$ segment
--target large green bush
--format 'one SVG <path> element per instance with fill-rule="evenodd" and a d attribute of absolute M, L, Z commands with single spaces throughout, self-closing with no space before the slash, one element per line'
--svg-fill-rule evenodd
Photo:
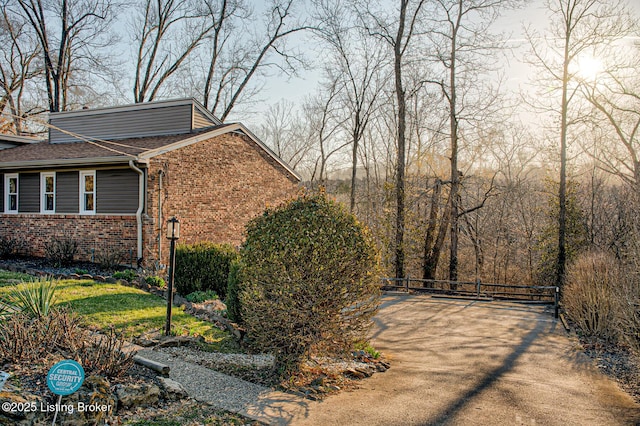
<path fill-rule="evenodd" d="M 241 248 L 243 270 L 240 296 L 242 321 L 251 345 L 276 355 L 276 363 L 283 375 L 296 370 L 309 353 L 341 352 L 352 348 L 354 343 L 366 340 L 372 317 L 376 312 L 379 302 L 378 262 L 374 246 L 365 227 L 339 205 L 321 194 L 302 196 L 278 208 L 268 210 L 248 224 L 246 241 Z"/>
<path fill-rule="evenodd" d="M 227 244 L 200 243 L 192 245 L 179 245 L 176 249 L 175 284 L 177 293 L 185 295 L 198 291 L 214 290 L 221 298 L 225 298 L 230 264 L 239 257 L 237 251 L 233 246 Z"/>

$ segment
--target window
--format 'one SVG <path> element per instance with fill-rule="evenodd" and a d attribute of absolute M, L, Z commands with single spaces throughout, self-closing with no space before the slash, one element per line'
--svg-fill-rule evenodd
<path fill-rule="evenodd" d="M 80 214 L 95 214 L 96 210 L 95 209 L 95 171 L 80 171 Z"/>
<path fill-rule="evenodd" d="M 5 213 L 18 213 L 18 174 L 5 174 Z"/>
<path fill-rule="evenodd" d="M 40 182 L 41 200 L 40 209 L 41 213 L 50 214 L 55 213 L 55 172 L 51 172 L 47 173 L 41 173 L 41 184 Z"/>

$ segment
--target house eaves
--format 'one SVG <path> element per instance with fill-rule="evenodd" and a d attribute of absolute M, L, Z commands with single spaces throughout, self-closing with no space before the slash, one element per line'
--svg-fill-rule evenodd
<path fill-rule="evenodd" d="M 42 141 L 42 139 L 34 137 L 22 136 L 13 135 L 5 134 L 0 134 L 0 142 L 9 142 L 14 143 L 17 145 L 21 145 L 28 144 L 37 143 Z"/>
<path fill-rule="evenodd" d="M 59 159 L 53 160 L 29 160 L 23 161 L 7 162 L 0 164 L 0 167 L 4 170 L 31 169 L 42 169 L 60 167 L 80 167 L 106 165 L 127 163 L 129 160 L 133 160 L 140 164 L 147 164 L 147 161 L 138 159 L 136 156 L 123 156 L 84 158 Z"/>
<path fill-rule="evenodd" d="M 299 174 L 285 162 L 281 159 L 265 144 L 250 131 L 241 123 L 231 123 L 220 127 L 208 132 L 170 144 L 164 146 L 159 148 L 146 151 L 137 156 L 142 161 L 147 161 L 152 158 L 181 148 L 219 136 L 229 133 L 239 133 L 247 136 L 297 180 L 300 181 L 302 180 Z"/>

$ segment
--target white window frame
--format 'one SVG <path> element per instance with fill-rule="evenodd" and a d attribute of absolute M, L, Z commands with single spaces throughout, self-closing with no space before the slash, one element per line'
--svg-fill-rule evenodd
<path fill-rule="evenodd" d="M 19 210 L 19 174 L 15 173 L 11 174 L 4 174 L 4 189 L 5 189 L 4 193 L 5 197 L 4 202 L 4 213 L 11 214 L 17 214 Z M 15 195 L 16 199 L 16 209 L 11 211 L 10 206 L 9 200 L 11 195 Z M 10 190 L 10 179 L 16 179 L 16 193 L 10 193 L 9 188 Z"/>
<path fill-rule="evenodd" d="M 79 176 L 79 211 L 81 215 L 96 215 L 96 205 L 97 201 L 96 192 L 96 170 L 91 170 L 89 171 L 80 171 Z M 85 210 L 85 194 L 93 193 L 93 210 Z M 85 176 L 93 176 L 93 192 L 85 192 Z"/>
<path fill-rule="evenodd" d="M 40 214 L 54 214 L 56 210 L 56 172 L 40 172 Z M 53 178 L 53 191 L 49 192 L 46 191 L 46 181 L 49 177 Z M 51 195 L 53 200 L 52 209 L 47 209 L 47 195 Z"/>

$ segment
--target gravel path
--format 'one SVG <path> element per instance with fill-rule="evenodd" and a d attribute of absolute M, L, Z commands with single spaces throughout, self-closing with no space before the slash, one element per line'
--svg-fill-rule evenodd
<path fill-rule="evenodd" d="M 170 378 L 182 384 L 189 396 L 201 402 L 207 402 L 218 408 L 244 415 L 248 417 L 268 424 L 283 425 L 289 424 L 292 418 L 306 411 L 307 401 L 293 395 L 275 391 L 269 388 L 220 373 L 184 359 L 185 357 L 194 362 L 193 355 L 185 355 L 186 351 L 174 348 L 170 351 L 146 349 L 138 351 L 139 356 L 165 364 L 170 367 Z"/>

